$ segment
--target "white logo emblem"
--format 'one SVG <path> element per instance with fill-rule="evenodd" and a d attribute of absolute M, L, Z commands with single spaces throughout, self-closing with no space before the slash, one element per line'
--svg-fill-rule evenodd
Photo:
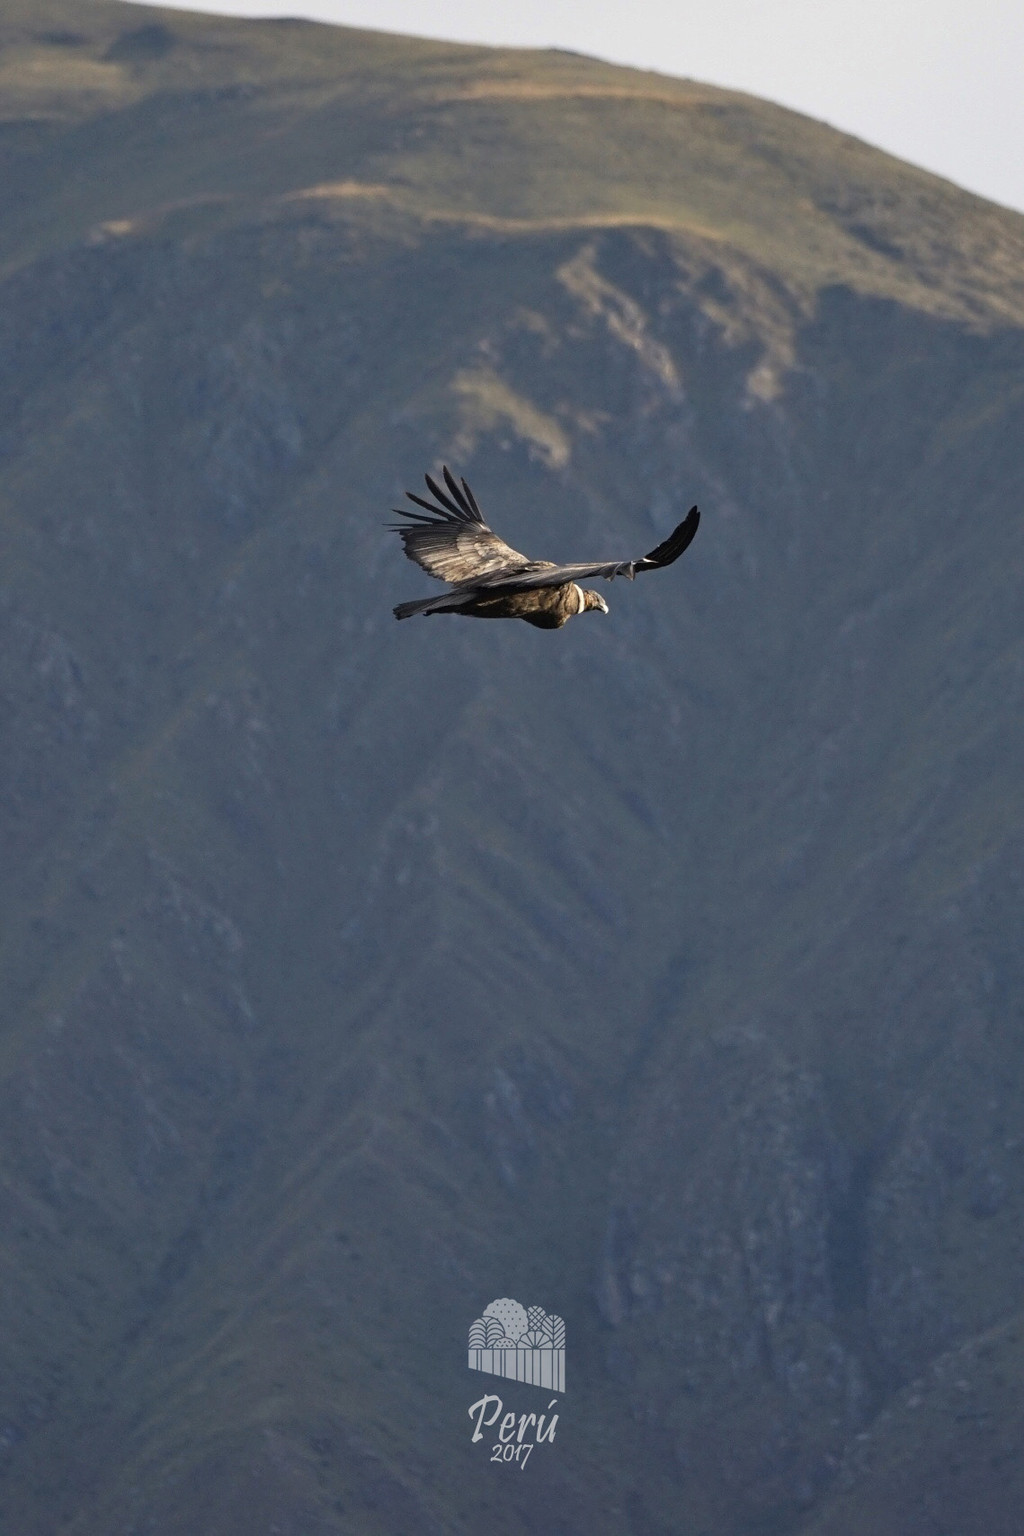
<path fill-rule="evenodd" d="M 511 1298 L 500 1298 L 491 1302 L 469 1329 L 469 1368 L 561 1393 L 565 1392 L 565 1325 L 563 1319 L 535 1305 L 527 1309 Z"/>

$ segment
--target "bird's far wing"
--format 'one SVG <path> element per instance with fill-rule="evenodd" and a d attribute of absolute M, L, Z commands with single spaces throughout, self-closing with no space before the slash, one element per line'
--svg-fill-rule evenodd
<path fill-rule="evenodd" d="M 427 474 L 424 479 L 437 505 L 411 492 L 406 493 L 410 500 L 426 512 L 393 509 L 409 522 L 388 525 L 401 536 L 406 556 L 437 579 L 455 584 L 471 583 L 520 570 L 535 568 L 535 564 L 509 546 L 488 527 L 465 479 L 458 485 L 448 468 L 443 467 L 445 491 Z"/>
<path fill-rule="evenodd" d="M 639 561 L 540 566 L 538 562 L 518 572 L 496 573 L 473 584 L 488 590 L 503 589 L 526 590 L 559 585 L 598 577 L 612 580 L 618 575 L 632 579 L 641 572 L 664 568 L 674 562 L 687 548 L 696 534 L 700 515 L 695 505 L 670 536 Z"/>

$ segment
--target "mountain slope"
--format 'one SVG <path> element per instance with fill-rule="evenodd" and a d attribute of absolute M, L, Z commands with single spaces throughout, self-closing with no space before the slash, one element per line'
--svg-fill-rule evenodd
<path fill-rule="evenodd" d="M 1016 1321 L 1024 1188 L 1020 1159 L 1021 545 L 1024 221 L 790 113 L 725 92 L 564 56 L 459 48 L 302 24 L 258 24 L 56 0 L 6 9 L 0 40 L 4 199 L 0 374 L 3 1115 L 5 1328 L 0 1386 L 4 1528 L 30 1533 L 739 1530 L 1015 1530 Z M 468 475 L 495 525 L 517 547 L 551 558 L 638 554 L 699 500 L 705 521 L 685 562 L 647 582 L 607 588 L 611 610 L 550 637 L 515 625 L 394 625 L 391 605 L 432 585 L 405 563 L 380 514 L 442 458 Z M 522 1470 L 492 1466 L 470 1438 L 464 1334 L 487 1300 L 507 1294 L 567 1318 L 569 1375 L 557 1440 Z M 964 1473 L 933 1496 L 951 1420 Z"/>

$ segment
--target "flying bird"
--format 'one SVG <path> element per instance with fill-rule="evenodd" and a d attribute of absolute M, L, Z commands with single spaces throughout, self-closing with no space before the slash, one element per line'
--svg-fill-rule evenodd
<path fill-rule="evenodd" d="M 393 509 L 408 522 L 387 525 L 401 536 L 406 556 L 432 576 L 449 584 L 450 590 L 437 597 L 404 602 L 393 609 L 398 620 L 421 614 L 454 613 L 483 618 L 519 618 L 541 629 L 560 629 L 573 616 L 590 611 L 608 613 L 608 606 L 601 594 L 578 583 L 589 578 L 623 576 L 631 580 L 639 573 L 669 566 L 687 549 L 697 530 L 700 513 L 695 505 L 673 533 L 646 556 L 635 561 L 557 565 L 551 562 L 532 560 L 514 550 L 490 529 L 465 478 L 458 484 L 447 467 L 443 467 L 444 490 L 428 473 L 425 478 L 433 503 L 409 491 L 406 495 L 421 511 Z"/>

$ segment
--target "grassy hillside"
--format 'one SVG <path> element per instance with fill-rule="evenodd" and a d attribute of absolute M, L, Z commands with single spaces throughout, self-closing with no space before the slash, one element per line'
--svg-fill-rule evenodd
<path fill-rule="evenodd" d="M 465 48 L 292 22 L 245 23 L 111 4 L 13 1 L 0 20 L 0 1144 L 5 1327 L 0 1345 L 0 1525 L 28 1536 L 610 1532 L 1016 1532 L 1021 1169 L 1021 562 L 1024 220 L 796 115 L 735 94 L 565 55 Z M 442 460 L 468 475 L 495 525 L 517 547 L 551 557 L 639 555 L 700 501 L 700 537 L 678 568 L 607 592 L 612 611 L 549 636 L 516 625 L 394 624 L 391 604 L 432 586 L 404 560 L 381 515 Z M 567 1319 L 568 1379 L 558 1438 L 524 1470 L 492 1466 L 471 1441 L 467 1405 L 491 1383 L 465 1370 L 465 1331 L 489 1299 L 510 1294 Z"/>
<path fill-rule="evenodd" d="M 642 225 L 680 232 L 762 261 L 806 297 L 832 281 L 960 318 L 1019 321 L 1024 310 L 1021 219 L 816 123 L 740 94 L 561 53 L 473 48 L 289 21 L 241 25 L 229 19 L 108 4 L 13 0 L 4 10 L 0 82 L 14 193 L 22 216 L 5 218 L 3 253 L 10 262 L 94 231 L 116 239 L 162 223 L 235 224 L 277 199 L 380 204 L 380 208 L 493 229 Z M 54 151 L 40 166 L 40 139 Z"/>

